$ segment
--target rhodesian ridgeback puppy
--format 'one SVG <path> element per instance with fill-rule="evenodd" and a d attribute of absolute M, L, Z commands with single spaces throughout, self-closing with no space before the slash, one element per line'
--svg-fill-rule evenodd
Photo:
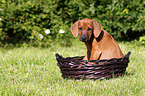
<path fill-rule="evenodd" d="M 102 28 L 101 24 L 100 24 L 96 21 L 92 19 L 93 20 L 86 18 L 85 19 L 79 20 L 74 23 L 71 27 L 71 29 L 70 27 L 72 33 L 75 38 L 78 37 L 78 33 L 80 36 L 80 41 L 84 42 L 87 48 L 87 53 L 83 59 L 84 60 L 94 60 L 107 59 L 116 58 L 120 58 L 124 57 L 124 56 L 117 43 L 111 35 Z"/>

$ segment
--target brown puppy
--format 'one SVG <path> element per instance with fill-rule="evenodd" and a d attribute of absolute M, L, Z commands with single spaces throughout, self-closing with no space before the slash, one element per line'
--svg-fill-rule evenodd
<path fill-rule="evenodd" d="M 118 45 L 112 36 L 108 33 L 102 28 L 101 23 L 100 25 L 97 21 L 86 18 L 85 19 L 79 20 L 74 23 L 71 27 L 71 29 L 70 27 L 72 33 L 75 38 L 79 35 L 78 34 L 80 35 L 80 41 L 84 42 L 87 48 L 87 53 L 83 60 L 95 60 L 104 59 L 119 58 L 124 57 L 124 56 Z"/>

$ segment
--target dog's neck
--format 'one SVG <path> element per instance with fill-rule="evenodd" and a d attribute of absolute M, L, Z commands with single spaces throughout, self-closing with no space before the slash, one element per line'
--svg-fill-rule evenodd
<path fill-rule="evenodd" d="M 94 34 L 92 34 L 90 40 L 86 42 L 85 43 L 85 44 L 87 48 L 88 49 L 92 49 L 92 44 L 94 37 L 95 39 Z M 91 50 L 87 50 L 90 51 L 91 53 Z"/>
<path fill-rule="evenodd" d="M 104 35 L 104 31 L 102 30 L 100 34 L 96 39 L 94 35 L 95 34 L 92 34 L 90 40 L 86 42 L 85 43 L 85 44 L 87 48 L 87 49 L 91 49 L 88 51 L 91 51 L 92 47 L 93 40 L 97 41 L 95 42 L 100 42 L 102 39 Z"/>
<path fill-rule="evenodd" d="M 95 38 L 93 34 L 92 33 L 90 40 L 86 42 L 84 42 L 87 48 L 87 57 L 88 61 L 89 59 L 91 55 L 90 56 L 92 48 L 92 44 L 94 39 Z"/>
<path fill-rule="evenodd" d="M 88 57 L 87 57 L 89 61 L 90 56 L 89 58 L 90 55 L 91 57 L 90 53 L 91 55 L 92 46 L 93 42 L 101 42 L 102 39 L 104 35 L 104 31 L 102 30 L 100 34 L 96 39 L 94 35 L 95 34 L 92 34 L 90 40 L 86 42 L 85 41 L 86 48 L 87 46 L 87 51 Z"/>

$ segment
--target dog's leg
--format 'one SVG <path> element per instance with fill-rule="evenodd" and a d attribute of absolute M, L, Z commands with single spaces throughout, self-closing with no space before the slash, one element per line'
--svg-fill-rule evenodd
<path fill-rule="evenodd" d="M 91 51 L 91 55 L 89 60 L 99 60 L 101 56 L 102 52 L 101 47 L 100 48 L 99 44 L 94 44 L 93 42 L 92 50 Z"/>

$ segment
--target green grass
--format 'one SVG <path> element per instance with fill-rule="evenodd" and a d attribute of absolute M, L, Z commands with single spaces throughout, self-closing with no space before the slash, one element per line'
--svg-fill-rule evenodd
<path fill-rule="evenodd" d="M 55 59 L 55 53 L 59 53 L 65 57 L 72 56 L 81 56 L 85 54 L 86 53 L 86 49 L 84 44 L 79 41 L 74 41 L 74 42 L 71 47 L 62 47 L 57 45 L 57 46 L 53 45 L 52 47 L 48 48 L 41 49 L 39 48 L 18 48 L 8 49 L 0 48 L 0 95 L 11 96 L 21 96 L 23 95 L 28 96 L 32 95 L 63 96 L 145 96 L 145 47 L 140 45 L 141 46 L 136 46 L 135 41 L 131 42 L 125 42 L 121 43 L 121 41 L 119 44 L 122 50 L 125 54 L 129 51 L 131 51 L 130 62 L 128 67 L 127 68 L 127 74 L 121 77 L 119 77 L 107 80 L 100 80 L 102 81 L 96 80 L 97 81 L 89 80 L 84 81 L 78 80 L 71 80 L 63 79 L 60 72 L 59 68 Z"/>

